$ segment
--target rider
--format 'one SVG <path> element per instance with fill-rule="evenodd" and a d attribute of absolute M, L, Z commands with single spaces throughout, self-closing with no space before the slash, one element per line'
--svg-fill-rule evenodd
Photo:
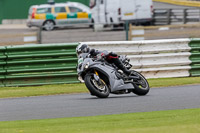
<path fill-rule="evenodd" d="M 91 49 L 87 46 L 89 45 L 83 44 L 81 44 L 77 46 L 76 51 L 79 56 L 82 53 L 89 53 L 91 57 L 94 57 L 98 55 L 99 54 L 103 57 L 105 58 L 108 63 L 114 63 L 115 65 L 116 66 L 123 71 L 126 75 L 130 75 L 131 73 L 131 71 L 127 69 L 119 59 L 118 55 L 112 52 L 108 53 L 108 54 L 104 52 L 93 49 Z"/>

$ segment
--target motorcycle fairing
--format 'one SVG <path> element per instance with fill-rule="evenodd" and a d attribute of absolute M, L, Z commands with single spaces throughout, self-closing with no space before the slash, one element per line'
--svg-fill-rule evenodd
<path fill-rule="evenodd" d="M 113 92 L 120 90 L 129 89 L 134 89 L 134 88 L 133 84 L 129 83 L 124 83 L 124 81 L 123 80 L 118 78 L 115 73 L 117 71 L 114 68 L 108 65 L 104 64 L 103 65 L 98 63 L 94 65 L 92 65 L 91 64 L 90 69 L 93 68 L 91 69 L 97 70 L 101 72 L 108 77 L 110 84 L 110 91 Z"/>

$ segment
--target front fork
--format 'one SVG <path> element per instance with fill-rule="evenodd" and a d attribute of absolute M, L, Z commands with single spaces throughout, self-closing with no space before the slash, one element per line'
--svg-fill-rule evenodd
<path fill-rule="evenodd" d="M 94 75 L 93 75 L 96 82 L 97 80 L 98 85 L 102 85 L 102 81 L 99 76 L 98 72 L 95 70 L 94 71 Z"/>
<path fill-rule="evenodd" d="M 105 80 L 102 80 L 99 76 L 98 72 L 95 70 L 94 69 L 95 74 L 94 75 L 94 79 L 97 81 L 98 85 L 102 85 L 105 86 L 107 84 L 103 81 Z"/>

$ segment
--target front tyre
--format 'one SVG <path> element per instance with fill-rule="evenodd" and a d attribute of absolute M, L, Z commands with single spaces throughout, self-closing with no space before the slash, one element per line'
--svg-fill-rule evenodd
<path fill-rule="evenodd" d="M 141 96 L 145 95 L 149 92 L 150 88 L 148 82 L 144 76 L 138 72 L 134 71 L 132 71 L 133 76 L 135 76 L 139 77 L 139 79 L 135 79 L 133 80 L 133 84 L 135 88 L 134 90 L 133 88 L 133 93 L 134 93 Z"/>
<path fill-rule="evenodd" d="M 108 87 L 105 82 L 101 79 L 100 78 L 101 82 L 100 84 L 99 82 L 95 80 L 94 76 L 93 75 L 95 74 L 87 74 L 84 79 L 86 87 L 87 87 L 91 94 L 97 96 L 99 98 L 107 98 L 109 95 L 110 91 Z"/>
<path fill-rule="evenodd" d="M 55 28 L 55 24 L 54 21 L 50 20 L 46 20 L 48 21 L 44 22 L 43 26 L 46 31 L 51 31 Z"/>

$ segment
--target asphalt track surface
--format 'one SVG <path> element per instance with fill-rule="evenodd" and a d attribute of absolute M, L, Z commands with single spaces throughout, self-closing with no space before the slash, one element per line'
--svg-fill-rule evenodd
<path fill-rule="evenodd" d="M 0 121 L 25 120 L 36 119 L 59 118 L 69 117 L 92 116 L 101 115 L 116 114 L 138 112 L 145 112 L 165 110 L 187 109 L 192 108 L 200 108 L 200 85 L 191 85 L 189 86 L 185 86 L 162 88 L 152 88 L 149 94 L 145 96 L 137 96 L 133 94 L 123 95 L 110 95 L 110 97 L 106 99 L 100 99 L 93 97 L 88 94 L 78 94 L 66 95 L 44 96 L 32 97 L 20 98 L 16 98 L 0 99 Z"/>

